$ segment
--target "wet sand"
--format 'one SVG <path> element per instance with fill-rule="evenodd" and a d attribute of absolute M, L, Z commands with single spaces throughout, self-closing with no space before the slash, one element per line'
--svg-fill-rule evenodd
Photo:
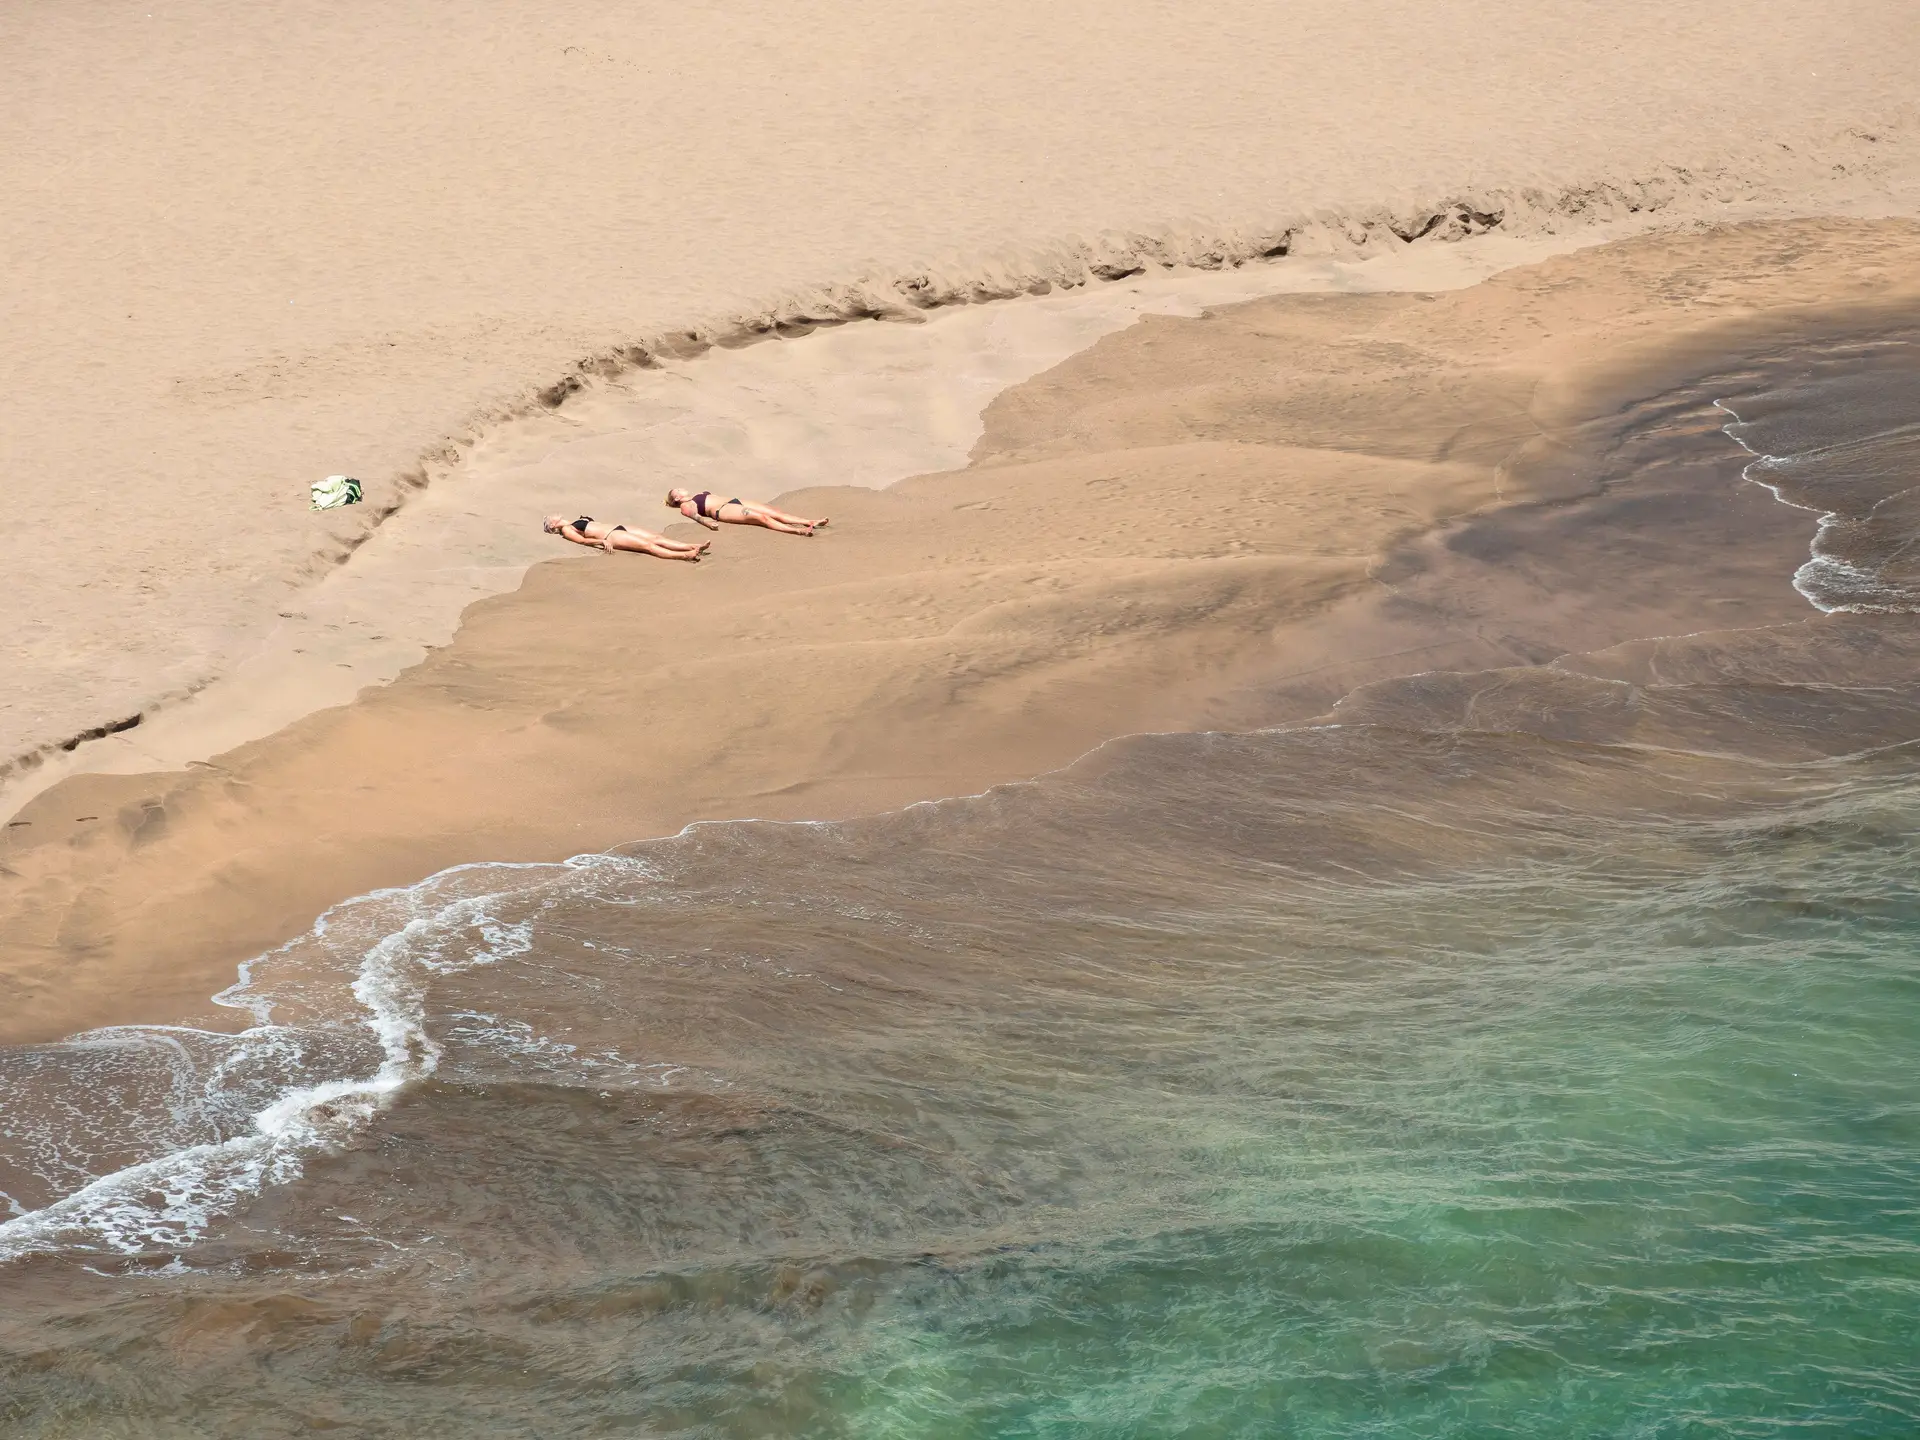
<path fill-rule="evenodd" d="M 392 679 L 452 638 L 467 605 L 516 588 L 528 567 L 564 553 L 535 521 L 559 509 L 662 525 L 657 502 L 671 484 L 699 491 L 723 475 L 730 492 L 766 497 L 817 484 L 882 488 L 912 476 L 961 468 L 983 435 L 982 412 L 996 397 L 1148 314 L 1198 316 L 1207 308 L 1273 294 L 1455 290 L 1510 267 L 1578 249 L 1631 226 L 1614 225 L 1527 240 L 1495 233 L 1356 256 L 1290 257 L 1215 270 L 1175 269 L 992 304 L 943 306 L 919 322 L 847 325 L 598 377 L 565 402 L 491 427 L 461 465 L 386 519 L 350 559 L 288 601 L 259 645 L 193 695 L 142 712 L 139 725 L 44 754 L 0 777 L 0 822 L 11 818 L 27 800 L 73 773 L 163 771 L 205 760 Z"/>
<path fill-rule="evenodd" d="M 161 4 L 8 7 L 0 22 L 11 82 L 0 96 L 0 317 L 0 446 L 13 480 L 0 495 L 0 565 L 16 604 L 0 681 L 0 767 L 143 714 L 233 670 L 295 596 L 500 417 L 645 357 L 857 315 L 921 313 L 931 305 L 1113 274 L 1162 258 L 1214 265 L 1262 255 L 1434 243 L 1474 227 L 1530 236 L 1617 216 L 1685 223 L 1738 212 L 1912 211 L 1914 7 L 1880 0 L 1809 9 L 1769 0 L 1739 12 L 1630 0 L 1597 11 L 1482 0 L 1212 7 L 950 4 L 884 9 L 841 0 L 766 8 L 461 5 L 170 0 Z M 359 513 L 308 514 L 306 486 L 333 471 L 365 478 L 371 503 Z"/>
<path fill-rule="evenodd" d="M 1280 296 L 1190 319 L 1149 318 L 996 400 L 970 466 L 877 491 L 820 488 L 785 497 L 788 507 L 833 515 L 833 530 L 812 541 L 729 529 L 701 568 L 579 555 L 532 569 L 517 592 L 472 607 L 456 639 L 391 684 L 176 775 L 76 776 L 35 799 L 7 832 L 0 900 L 10 1040 L 50 1037 L 89 1024 L 174 1017 L 224 1023 L 204 1005 L 244 958 L 299 933 L 332 901 L 473 859 L 553 859 L 724 817 L 827 819 L 970 790 L 1064 764 L 1109 737 L 1150 729 L 1254 726 L 1313 715 L 1364 680 L 1449 666 L 1537 661 L 1652 634 L 1700 601 L 1686 586 L 1629 596 L 1516 584 L 1475 608 L 1386 602 L 1417 596 L 1420 544 L 1444 543 L 1445 525 L 1491 509 L 1588 502 L 1603 479 L 1580 464 L 1633 400 L 1762 336 L 1851 323 L 1920 294 L 1920 233 L 1913 225 L 1824 222 L 1644 238 L 1523 268 L 1448 295 Z M 1721 599 L 1749 624 L 1802 622 L 1808 607 L 1773 570 L 1730 576 Z M 1810 520 L 1747 486 L 1752 542 L 1804 558 Z M 1676 572 L 1711 585 L 1711 565 L 1679 556 Z"/>

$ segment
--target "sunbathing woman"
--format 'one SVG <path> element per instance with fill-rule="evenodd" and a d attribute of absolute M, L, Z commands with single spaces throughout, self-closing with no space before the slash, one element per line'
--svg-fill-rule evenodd
<path fill-rule="evenodd" d="M 712 542 L 695 545 L 673 540 L 654 533 L 599 521 L 583 516 L 570 522 L 560 515 L 552 515 L 545 518 L 544 530 L 578 544 L 595 546 L 611 553 L 622 550 L 648 554 L 662 558 L 697 562 Z"/>
<path fill-rule="evenodd" d="M 789 534 L 812 535 L 817 528 L 828 524 L 828 519 L 810 520 L 764 505 L 735 498 L 727 500 L 715 499 L 712 492 L 691 492 L 683 488 L 674 488 L 668 492 L 666 503 L 687 518 L 694 520 L 712 530 L 717 530 L 720 523 L 756 525 Z"/>

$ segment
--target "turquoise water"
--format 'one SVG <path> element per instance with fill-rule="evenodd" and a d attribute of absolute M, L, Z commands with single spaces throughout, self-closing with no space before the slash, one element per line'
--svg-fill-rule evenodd
<path fill-rule="evenodd" d="M 1356 1041 L 1372 1055 L 1321 1057 L 1336 1078 L 1283 1110 L 1222 1106 L 1182 1155 L 1208 1193 L 1174 1227 L 989 1260 L 890 1295 L 824 1398 L 837 1417 L 805 1428 L 824 1434 L 1013 1436 L 1898 1435 L 1920 1430 L 1920 1100 L 1914 1065 L 1920 1025 L 1920 922 L 1908 893 L 1898 915 L 1830 913 L 1798 923 L 1763 904 L 1722 918 L 1749 933 L 1702 943 L 1639 917 L 1600 913 L 1568 947 L 1647 946 L 1598 978 L 1515 993 Z"/>
<path fill-rule="evenodd" d="M 1071 1053 L 1052 1023 L 945 1038 L 987 1081 L 945 1122 L 1045 1133 L 1056 1158 L 1063 1118 L 1090 1176 L 1016 1244 L 976 1245 L 880 1272 L 815 1267 L 827 1295 L 813 1313 L 758 1299 L 783 1321 L 731 1370 L 648 1369 L 642 1389 L 662 1430 L 731 1435 L 1012 1436 L 1905 1435 L 1920 1427 L 1920 890 L 1913 882 L 1913 791 L 1872 786 L 1794 808 L 1789 842 L 1781 818 L 1691 829 L 1684 865 L 1644 862 L 1647 826 L 1617 824 L 1574 856 L 1446 883 L 1309 888 L 1234 920 L 1242 936 L 1294 933 L 1288 984 L 1269 987 L 1257 953 L 1188 994 L 1175 1025 L 1143 1036 L 1125 1005 L 1077 1014 Z M 730 1283 L 780 1287 L 748 1263 Z"/>
<path fill-rule="evenodd" d="M 1317 722 L 1250 734 L 1137 736 L 1039 782 L 839 825 L 724 824 L 560 865 L 473 865 L 335 908 L 305 937 L 257 961 L 226 999 L 257 1021 L 239 1036 L 130 1027 L 0 1056 L 0 1435 L 30 1437 L 555 1436 L 798 1437 L 1893 1437 L 1920 1434 L 1920 627 L 1896 561 L 1909 436 L 1878 348 L 1871 386 L 1851 351 L 1788 381 L 1751 377 L 1729 423 L 1709 389 L 1660 402 L 1687 444 L 1737 433 L 1773 484 L 1819 515 L 1818 615 L 1768 570 L 1790 609 L 1716 611 L 1731 625 L 1502 668 L 1420 674 L 1365 687 Z M 1738 594 L 1741 556 L 1693 472 L 1650 465 L 1594 502 L 1498 519 L 1403 576 L 1398 598 L 1485 594 L 1483 570 L 1519 553 L 1559 591 L 1621 589 L 1608 565 L 1635 557 L 1643 593 L 1715 542 L 1714 594 Z M 1771 502 L 1738 533 L 1772 565 Z M 1860 423 L 1841 427 L 1815 402 L 1843 392 Z"/>

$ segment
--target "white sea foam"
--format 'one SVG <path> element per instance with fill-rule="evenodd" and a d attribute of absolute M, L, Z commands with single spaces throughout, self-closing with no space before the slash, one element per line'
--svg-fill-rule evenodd
<path fill-rule="evenodd" d="M 62 1165 L 77 1183 L 60 1198 L 31 1210 L 3 1192 L 9 1218 L 0 1219 L 0 1262 L 55 1249 L 134 1254 L 184 1250 L 263 1187 L 297 1179 L 307 1155 L 348 1141 L 372 1122 L 408 1085 L 434 1073 L 445 1057 L 428 1027 L 428 992 L 434 977 L 515 959 L 534 947 L 532 922 L 502 919 L 508 899 L 523 913 L 539 913 L 538 891 L 558 881 L 570 898 L 631 905 L 631 881 L 659 878 L 645 857 L 601 854 L 554 864 L 483 863 L 453 867 L 410 887 L 377 891 L 340 904 L 318 918 L 308 934 L 242 964 L 236 983 L 214 999 L 249 1013 L 255 1023 L 235 1036 L 165 1027 L 124 1027 L 81 1034 L 57 1048 L 66 1062 L 87 1051 L 121 1064 L 133 1052 L 166 1057 L 147 1086 L 147 1109 L 133 1117 L 157 1152 L 87 1179 L 89 1153 L 68 1134 L 39 1137 L 48 1152 L 66 1146 L 41 1178 L 57 1183 Z M 1871 572 L 1822 551 L 1825 537 L 1855 520 L 1790 499 L 1767 472 L 1792 461 L 1755 450 L 1740 433 L 1748 426 L 1728 402 L 1715 401 L 1728 420 L 1722 431 L 1751 457 L 1741 476 L 1768 489 L 1779 502 L 1819 516 L 1811 556 L 1793 577 L 1796 588 L 1822 612 L 1915 608 Z M 685 1072 L 676 1066 L 636 1064 L 610 1052 L 586 1054 L 514 1016 L 465 1009 L 448 1013 L 446 1035 L 478 1051 L 604 1079 L 671 1087 Z"/>
<path fill-rule="evenodd" d="M 1713 406 L 1732 418 L 1721 430 L 1753 459 L 1741 470 L 1742 479 L 1767 489 L 1779 503 L 1817 515 L 1816 531 L 1810 546 L 1810 558 L 1795 571 L 1792 584 L 1821 613 L 1908 613 L 1920 608 L 1920 599 L 1887 582 L 1883 575 L 1829 552 L 1829 537 L 1870 520 L 1875 511 L 1910 492 L 1884 498 L 1866 517 L 1853 517 L 1803 504 L 1788 497 L 1779 484 L 1764 477 L 1766 467 L 1783 467 L 1802 457 L 1776 456 L 1756 450 L 1738 432 L 1748 424 L 1726 401 L 1715 399 Z"/>
<path fill-rule="evenodd" d="M 333 907 L 305 936 L 242 965 L 239 981 L 215 999 L 250 1012 L 257 1023 L 236 1035 L 163 1027 L 123 1027 L 87 1033 L 39 1052 L 42 1058 L 67 1062 L 117 1051 L 165 1050 L 172 1058 L 164 1091 L 150 1083 L 140 1087 L 149 1107 L 120 1118 L 161 1151 L 98 1176 L 50 1203 L 29 1211 L 8 1196 L 12 1217 L 0 1223 L 0 1262 L 55 1249 L 131 1254 L 183 1249 L 204 1235 L 210 1224 L 265 1187 L 297 1178 L 304 1155 L 345 1142 L 372 1121 L 409 1084 L 434 1072 L 442 1051 L 427 1031 L 426 992 L 431 977 L 523 955 L 532 945 L 531 925 L 501 920 L 498 902 L 615 858 L 588 855 L 560 865 L 483 864 L 455 867 L 408 888 L 374 892 Z M 371 1073 L 324 1073 L 365 1050 L 369 1030 L 380 1055 Z M 69 1149 L 60 1162 L 84 1175 L 85 1156 Z"/>

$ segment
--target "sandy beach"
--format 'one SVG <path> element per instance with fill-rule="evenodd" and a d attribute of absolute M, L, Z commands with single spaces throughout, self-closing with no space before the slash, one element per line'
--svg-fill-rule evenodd
<path fill-rule="evenodd" d="M 74 775 L 26 804 L 8 828 L 3 916 L 14 1036 L 52 1037 L 86 1022 L 165 1017 L 223 1024 L 205 1003 L 241 961 L 290 939 L 331 903 L 481 857 L 549 861 L 718 818 L 831 819 L 979 789 L 1056 768 L 1113 737 L 1150 730 L 1244 729 L 1313 717 L 1362 682 L 1441 667 L 1515 663 L 1681 629 L 1700 601 L 1688 585 L 1613 596 L 1498 593 L 1462 614 L 1412 626 L 1379 606 L 1391 555 L 1472 514 L 1577 497 L 1594 481 L 1579 456 L 1628 401 L 1751 339 L 1899 308 L 1920 292 L 1920 230 L 1909 222 L 1771 223 L 1624 241 L 1521 267 L 1454 291 L 1279 295 L 1191 317 L 1146 317 L 992 401 L 968 466 L 873 489 L 817 487 L 784 495 L 784 505 L 835 519 L 815 540 L 730 529 L 698 569 L 576 552 L 530 569 L 517 589 L 466 609 L 457 636 L 391 682 L 177 771 Z M 648 397 L 605 392 L 584 438 L 554 433 L 566 413 L 492 457 L 525 490 L 550 495 L 644 425 Z M 1806 604 L 1771 572 L 1741 607 L 1797 621 Z M 1790 550 L 1805 552 L 1807 523 L 1772 505 Z M 617 514 L 652 521 L 644 491 Z"/>
<path fill-rule="evenodd" d="M 644 5 L 88 0 L 0 12 L 0 461 L 0 1208 L 0 1428 L 10 1437 L 700 1437 L 1874 1434 L 1912 1432 L 1920 922 L 1920 488 L 1920 10 L 1909 3 L 1264 5 Z M 595 552 L 542 531 L 553 512 L 713 542 L 698 565 Z M 693 524 L 662 502 L 671 486 L 832 518 L 811 537 Z M 366 503 L 314 513 L 309 485 L 345 473 Z"/>
<path fill-rule="evenodd" d="M 329 9 L 180 0 L 161 6 L 16 7 L 0 23 L 16 76 L 0 103 L 5 392 L 0 448 L 14 477 L 0 511 L 0 566 L 21 598 L 0 687 L 0 762 L 13 767 L 195 691 L 251 654 L 287 600 L 346 556 L 381 516 L 461 457 L 495 419 L 634 359 L 850 315 L 889 313 L 1124 271 L 1152 258 L 1215 263 L 1485 225 L 1527 236 L 1640 213 L 1679 223 L 1751 204 L 1788 213 L 1900 208 L 1912 170 L 1914 15 L 1900 4 L 1686 13 L 1648 0 L 1594 16 L 1500 3 L 1397 4 L 1358 23 L 1340 6 L 1213 8 L 1201 22 L 1176 8 L 823 5 L 743 12 L 354 4 Z M 338 471 L 365 477 L 371 501 L 362 512 L 312 516 L 301 503 L 311 480 Z"/>

